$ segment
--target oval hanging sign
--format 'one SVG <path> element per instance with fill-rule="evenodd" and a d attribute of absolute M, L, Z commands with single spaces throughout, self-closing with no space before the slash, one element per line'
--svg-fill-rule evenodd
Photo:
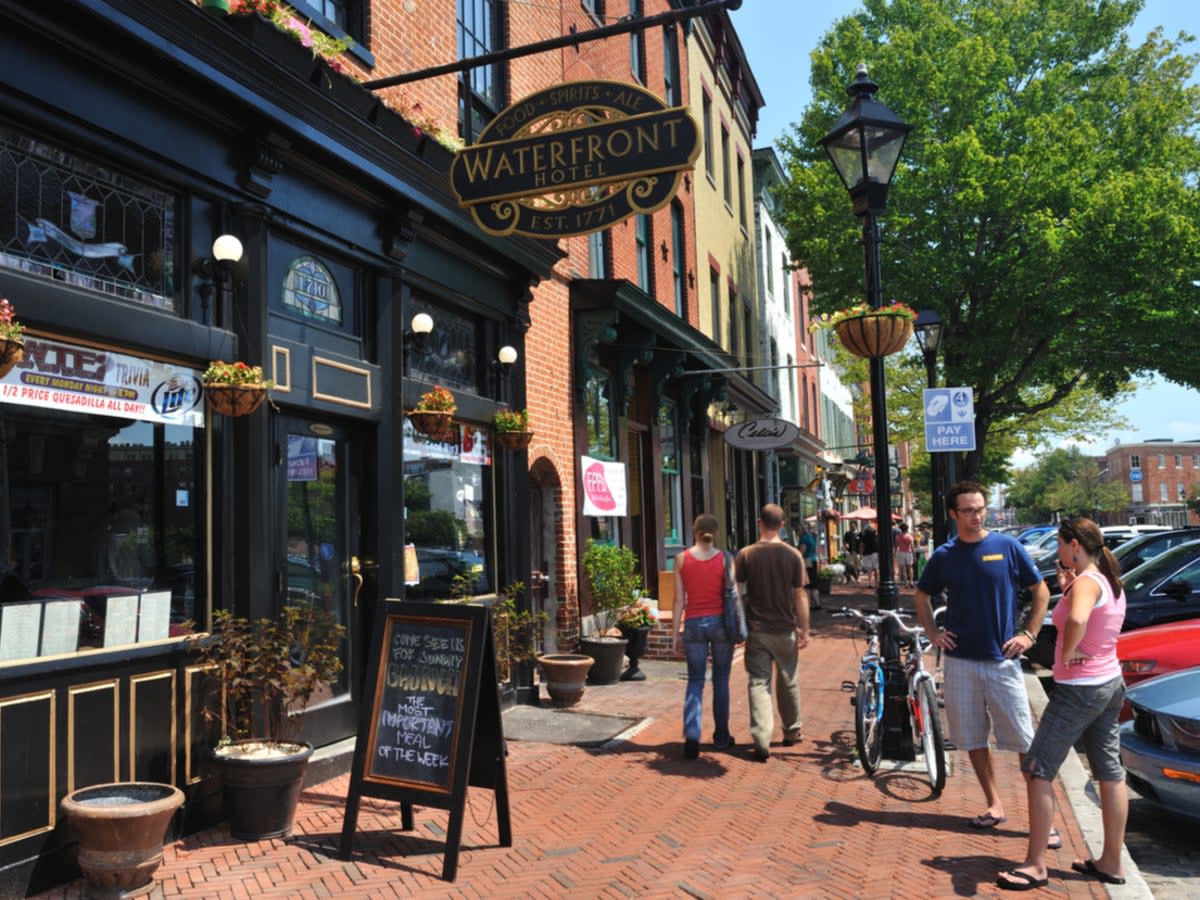
<path fill-rule="evenodd" d="M 528 96 L 499 113 L 481 132 L 477 143 L 458 151 L 450 168 L 451 185 L 462 207 L 468 208 L 480 229 L 497 236 L 516 234 L 552 239 L 585 234 L 607 228 L 634 214 L 648 214 L 667 204 L 676 193 L 684 171 L 691 168 L 700 149 L 698 127 L 685 107 L 667 107 L 655 94 L 634 85 L 619 82 L 591 81 L 562 84 Z"/>
<path fill-rule="evenodd" d="M 734 448 L 750 450 L 770 450 L 788 446 L 800 436 L 801 432 L 798 426 L 788 421 L 776 418 L 764 417 L 743 422 L 728 428 L 724 434 L 724 441 Z"/>

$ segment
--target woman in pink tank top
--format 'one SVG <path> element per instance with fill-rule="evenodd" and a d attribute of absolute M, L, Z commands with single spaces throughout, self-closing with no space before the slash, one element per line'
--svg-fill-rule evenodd
<path fill-rule="evenodd" d="M 1021 764 L 1026 777 L 1030 820 L 1028 852 L 1022 865 L 1000 874 L 996 883 L 1003 889 L 1023 891 L 1049 883 L 1045 859 L 1053 812 L 1053 780 L 1071 748 L 1082 737 L 1093 776 L 1099 786 L 1104 834 L 1103 852 L 1097 859 L 1075 860 L 1071 869 L 1107 884 L 1123 884 L 1121 858 L 1128 808 L 1119 744 L 1118 715 L 1126 693 L 1115 646 L 1126 614 L 1119 564 L 1105 545 L 1097 525 L 1087 518 L 1070 517 L 1059 523 L 1059 577 L 1064 593 L 1051 615 L 1058 631 L 1054 667 L 1055 687 L 1030 747 Z"/>
<path fill-rule="evenodd" d="M 734 649 L 726 634 L 723 613 L 723 596 L 728 563 L 725 553 L 713 545 L 719 526 L 716 516 L 701 513 L 693 523 L 694 544 L 676 556 L 674 563 L 675 587 L 675 652 L 683 651 L 687 664 L 688 678 L 683 713 L 685 759 L 696 759 L 699 754 L 703 705 L 703 693 L 709 656 L 712 657 L 714 748 L 721 751 L 736 744 L 729 731 L 729 679 Z"/>

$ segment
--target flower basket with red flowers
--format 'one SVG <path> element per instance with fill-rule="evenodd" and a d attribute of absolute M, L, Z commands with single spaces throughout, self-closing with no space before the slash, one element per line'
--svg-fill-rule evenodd
<path fill-rule="evenodd" d="M 8 299 L 0 298 L 0 378 L 4 377 L 23 357 L 24 346 L 23 337 L 23 326 L 14 320 L 14 310 Z"/>
<path fill-rule="evenodd" d="M 851 353 L 860 357 L 870 358 L 886 356 L 899 352 L 912 334 L 917 311 L 899 301 L 875 310 L 864 302 L 815 319 L 810 326 L 810 330 L 831 327 L 835 329 L 842 344 Z"/>
<path fill-rule="evenodd" d="M 452 440 L 454 436 L 453 415 L 457 408 L 454 396 L 449 390 L 436 384 L 433 388 L 421 395 L 415 408 L 406 414 L 417 431 L 436 441 L 446 442 Z"/>
<path fill-rule="evenodd" d="M 208 407 L 213 413 L 234 417 L 247 415 L 255 411 L 267 397 L 267 391 L 274 383 L 266 379 L 261 366 L 252 366 L 240 361 L 229 363 L 219 360 L 210 363 L 203 376 L 205 396 Z"/>
<path fill-rule="evenodd" d="M 494 415 L 494 425 L 497 443 L 506 449 L 513 450 L 520 450 L 528 447 L 535 434 L 529 430 L 529 418 L 527 410 L 514 411 L 510 409 L 502 409 Z"/>

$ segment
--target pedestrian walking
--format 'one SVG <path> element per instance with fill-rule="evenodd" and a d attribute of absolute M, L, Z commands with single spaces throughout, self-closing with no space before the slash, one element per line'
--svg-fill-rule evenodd
<path fill-rule="evenodd" d="M 974 828 L 993 828 L 1007 820 L 997 785 L 989 745 L 989 733 L 994 730 L 997 748 L 1026 754 L 1033 737 L 1032 719 L 1019 656 L 1033 646 L 1048 603 L 1049 591 L 1024 547 L 1008 535 L 990 532 L 985 528 L 986 491 L 979 483 L 964 481 L 950 487 L 945 505 L 957 528 L 957 536 L 934 550 L 918 582 L 914 602 L 921 623 L 932 642 L 944 650 L 944 702 L 949 735 L 958 748 L 967 752 L 985 797 L 986 809 L 968 822 Z M 1020 628 L 1017 621 L 1018 594 L 1023 587 L 1031 590 L 1033 598 L 1028 627 Z M 949 598 L 942 631 L 934 623 L 931 596 L 945 589 Z M 1061 847 L 1061 840 L 1055 834 L 1053 844 Z"/>
<path fill-rule="evenodd" d="M 818 556 L 816 535 L 801 522 L 797 519 L 794 524 L 794 533 L 798 538 L 796 546 L 801 553 L 806 567 L 808 601 L 810 609 L 820 609 L 822 605 L 819 596 L 816 585 Z"/>
<path fill-rule="evenodd" d="M 857 522 L 852 521 L 848 529 L 843 536 L 843 547 L 846 563 L 846 575 L 848 582 L 851 578 L 857 584 L 861 569 L 862 537 L 858 529 Z"/>
<path fill-rule="evenodd" d="M 879 567 L 878 544 L 879 537 L 873 525 L 868 523 L 860 534 L 862 550 L 861 563 L 861 570 L 867 577 L 869 582 L 873 585 L 877 584 L 879 575 Z"/>
<path fill-rule="evenodd" d="M 909 527 L 907 522 L 900 522 L 894 545 L 899 581 L 909 587 L 913 586 L 913 572 L 915 543 L 913 535 L 909 533 Z"/>
<path fill-rule="evenodd" d="M 1118 718 L 1125 694 L 1122 670 L 1115 649 L 1126 611 L 1119 564 L 1106 546 L 1097 524 L 1086 518 L 1069 518 L 1059 523 L 1058 574 L 1064 592 L 1051 617 L 1058 630 L 1053 671 L 1055 687 L 1021 768 L 1026 778 L 1030 816 L 1029 843 L 1023 864 L 1000 874 L 996 882 L 1002 889 L 1024 891 L 1048 884 L 1045 856 L 1054 812 L 1053 781 L 1071 748 L 1082 738 L 1093 776 L 1099 785 L 1104 838 L 1102 853 L 1096 860 L 1075 860 L 1071 869 L 1107 884 L 1123 884 L 1121 856 L 1128 813 L 1128 799 L 1121 762 Z"/>
<path fill-rule="evenodd" d="M 729 682 L 734 646 L 729 640 L 724 623 L 723 601 L 726 579 L 732 577 L 731 565 L 725 553 L 713 545 L 720 524 L 712 514 L 701 514 L 695 518 L 693 525 L 694 544 L 676 556 L 674 566 L 676 611 L 677 621 L 674 646 L 677 656 L 682 646 L 687 665 L 687 685 L 683 709 L 684 743 L 684 759 L 696 759 L 699 753 L 703 708 L 703 695 L 709 657 L 712 661 L 713 746 L 720 751 L 736 745 L 729 729 Z"/>
<path fill-rule="evenodd" d="M 792 746 L 802 738 L 802 725 L 797 677 L 798 651 L 808 645 L 809 636 L 809 610 L 805 592 L 806 575 L 803 556 L 779 537 L 784 512 L 778 505 L 768 504 L 761 508 L 758 524 L 759 540 L 739 551 L 735 563 L 736 579 L 744 596 L 749 635 L 745 644 L 744 663 L 748 678 L 748 693 L 754 758 L 763 763 L 770 759 L 770 742 L 774 732 L 774 703 L 778 703 L 784 746 Z M 772 698 L 772 678 L 774 674 L 774 701 Z"/>

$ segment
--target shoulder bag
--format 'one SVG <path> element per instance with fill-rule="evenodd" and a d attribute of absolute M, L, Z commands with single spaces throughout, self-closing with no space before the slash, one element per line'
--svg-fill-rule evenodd
<path fill-rule="evenodd" d="M 723 551 L 725 573 L 723 599 L 723 613 L 724 625 L 729 641 L 734 644 L 744 642 L 747 638 L 748 632 L 743 604 L 737 590 L 732 567 L 733 556 L 727 551 Z"/>

